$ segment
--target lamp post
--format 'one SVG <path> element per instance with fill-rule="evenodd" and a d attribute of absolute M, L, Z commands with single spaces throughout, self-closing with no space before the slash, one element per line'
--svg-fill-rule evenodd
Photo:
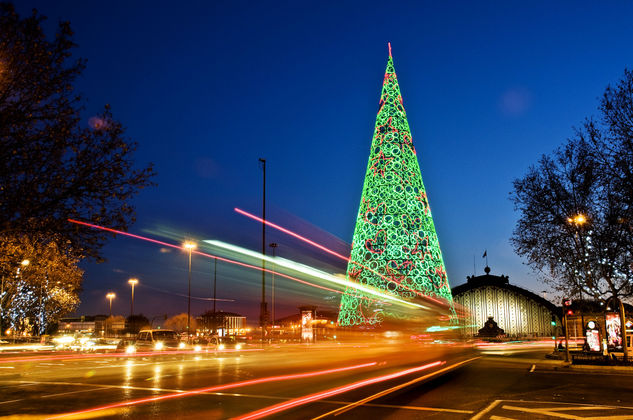
<path fill-rule="evenodd" d="M 265 266 L 266 244 L 265 236 L 266 218 L 266 160 L 260 157 L 258 161 L 262 164 L 263 174 L 263 190 L 262 213 L 262 292 L 260 312 L 261 338 L 262 345 L 264 345 L 266 324 L 266 317 L 267 309 L 265 293 Z"/>
<path fill-rule="evenodd" d="M 138 284 L 138 279 L 136 278 L 130 278 L 128 281 L 128 282 L 131 286 L 131 311 L 130 316 L 133 316 L 134 314 L 134 289 L 136 284 Z"/>
<path fill-rule="evenodd" d="M 216 295 L 217 287 L 216 289 L 217 283 L 217 258 L 218 257 L 214 258 L 214 273 L 213 294 L 213 320 L 212 324 L 213 328 L 212 334 L 215 335 L 217 332 L 216 308 Z"/>
<path fill-rule="evenodd" d="M 106 298 L 109 299 L 109 316 L 112 317 L 112 301 L 116 296 L 116 294 L 112 292 L 110 292 L 106 294 Z"/>
<path fill-rule="evenodd" d="M 190 336 L 190 324 L 191 310 L 190 312 L 191 306 L 191 275 L 192 255 L 192 251 L 196 248 L 196 244 L 188 241 L 183 244 L 183 246 L 188 252 L 188 294 L 187 327 L 187 339 L 189 342 Z"/>
<path fill-rule="evenodd" d="M 274 290 L 275 274 L 274 272 L 275 266 L 273 262 L 272 273 L 272 292 L 271 301 L 272 327 L 274 330 L 275 324 L 275 288 Z M 273 260 L 275 257 L 275 251 L 278 246 L 278 244 L 273 242 L 268 245 L 272 248 L 272 252 Z"/>
<path fill-rule="evenodd" d="M 591 287 L 592 283 L 591 278 L 591 272 L 587 266 L 587 253 L 584 241 L 582 236 L 579 231 L 580 227 L 587 223 L 587 218 L 583 213 L 579 213 L 572 217 L 568 217 L 567 221 L 575 226 L 575 231 L 574 236 L 578 238 L 578 241 L 582 255 L 584 269 L 585 271 L 585 276 L 587 276 L 586 284 Z M 579 296 L 578 309 L 580 313 L 581 317 L 581 324 L 584 328 L 585 323 L 584 322 L 583 300 L 582 291 L 583 286 L 581 283 L 579 286 Z"/>
<path fill-rule="evenodd" d="M 105 335 L 108 336 L 108 321 L 112 322 L 111 321 L 112 315 L 112 300 L 116 297 L 115 293 L 111 292 L 110 292 L 106 294 L 106 298 L 109 299 L 109 318 L 110 319 L 106 320 Z"/>

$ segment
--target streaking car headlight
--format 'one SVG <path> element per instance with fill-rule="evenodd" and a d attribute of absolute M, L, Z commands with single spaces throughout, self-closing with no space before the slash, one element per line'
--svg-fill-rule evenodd
<path fill-rule="evenodd" d="M 131 354 L 136 352 L 136 349 L 134 345 L 128 345 L 125 350 L 125 351 L 127 354 Z"/>
<path fill-rule="evenodd" d="M 70 336 L 60 336 L 62 337 L 57 337 L 53 339 L 53 342 L 57 343 L 61 345 L 64 345 L 72 343 L 74 341 L 74 337 Z"/>
<path fill-rule="evenodd" d="M 194 351 L 196 352 L 200 352 L 202 349 L 200 345 L 195 345 L 194 347 Z"/>
<path fill-rule="evenodd" d="M 223 350 L 225 349 L 225 345 L 223 344 L 219 344 L 218 347 L 219 350 Z"/>
<path fill-rule="evenodd" d="M 186 345 L 185 344 L 184 342 L 180 342 L 179 345 L 179 349 L 184 349 Z"/>
<path fill-rule="evenodd" d="M 162 350 L 164 347 L 164 343 L 160 341 L 159 341 L 155 343 L 154 348 L 156 350 Z"/>
<path fill-rule="evenodd" d="M 236 344 L 235 348 L 237 349 L 235 350 L 239 350 L 243 347 L 242 346 L 241 344 Z"/>

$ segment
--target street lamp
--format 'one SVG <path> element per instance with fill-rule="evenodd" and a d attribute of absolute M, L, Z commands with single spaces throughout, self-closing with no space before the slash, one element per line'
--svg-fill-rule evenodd
<path fill-rule="evenodd" d="M 190 320 L 191 316 L 190 312 L 191 306 L 191 273 L 192 255 L 192 251 L 196 248 L 196 244 L 192 242 L 188 241 L 183 244 L 183 248 L 185 248 L 188 252 L 188 304 L 187 317 L 188 315 L 187 322 L 187 337 L 189 341 L 190 335 Z"/>
<path fill-rule="evenodd" d="M 108 322 L 112 322 L 112 300 L 116 297 L 115 293 L 111 292 L 110 292 L 106 294 L 106 298 L 109 299 L 109 318 L 110 319 L 106 320 L 105 327 L 105 335 L 108 336 Z"/>
<path fill-rule="evenodd" d="M 275 325 L 275 288 L 274 290 L 275 274 L 274 270 L 275 268 L 274 263 L 273 261 L 272 274 L 272 295 L 271 297 L 272 327 L 274 331 Z M 268 245 L 272 248 L 272 252 L 273 260 L 275 257 L 275 251 L 278 246 L 278 244 L 273 242 Z"/>
<path fill-rule="evenodd" d="M 116 296 L 116 294 L 112 292 L 110 292 L 106 294 L 106 298 L 109 299 L 109 316 L 112 317 L 112 301 Z"/>
<path fill-rule="evenodd" d="M 218 257 L 214 258 L 214 273 L 213 294 L 213 315 L 212 330 L 213 328 L 212 334 L 216 335 L 217 331 L 216 305 L 217 299 L 216 300 L 217 284 L 217 258 Z"/>
<path fill-rule="evenodd" d="M 266 214 L 266 160 L 260 157 L 258 161 L 262 164 L 263 174 L 263 185 L 262 208 L 262 293 L 260 307 L 261 340 L 263 347 L 265 338 L 267 307 L 265 293 L 265 277 L 266 273 L 265 264 L 266 246 L 265 242 Z"/>
<path fill-rule="evenodd" d="M 582 225 L 587 222 L 586 216 L 584 214 L 580 213 L 572 217 L 568 217 L 567 221 L 576 225 Z"/>
<path fill-rule="evenodd" d="M 138 283 L 138 279 L 136 278 L 130 278 L 128 281 L 128 282 L 131 286 L 131 312 L 130 316 L 132 316 L 134 313 L 134 291 L 135 285 L 139 284 Z"/>

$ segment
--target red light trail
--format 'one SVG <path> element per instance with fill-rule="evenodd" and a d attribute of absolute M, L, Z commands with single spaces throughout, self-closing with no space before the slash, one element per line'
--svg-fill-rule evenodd
<path fill-rule="evenodd" d="M 298 239 L 341 259 L 347 262 L 350 262 L 350 257 L 347 257 L 298 234 L 269 221 L 265 221 L 261 218 L 236 207 L 234 210 L 238 213 L 250 218 L 261 223 L 264 223 L 269 226 Z M 356 263 L 354 263 L 365 269 L 366 269 L 384 280 L 395 284 L 399 287 L 401 287 L 408 291 L 413 293 L 420 297 L 434 302 L 445 307 L 445 303 L 422 293 L 385 276 L 366 266 Z"/>
<path fill-rule="evenodd" d="M 235 211 L 243 215 L 261 223 L 265 223 L 267 225 L 283 232 L 315 247 L 322 250 L 343 260 L 349 261 L 349 258 L 313 241 L 298 234 L 271 222 L 265 221 L 261 218 L 238 208 L 234 208 Z"/>
<path fill-rule="evenodd" d="M 46 419 L 54 419 L 78 415 L 116 408 L 138 405 L 146 403 L 196 395 L 209 392 L 214 392 L 246 386 L 264 383 L 282 381 L 305 378 L 342 372 L 369 367 L 377 365 L 377 362 L 371 362 L 362 364 L 350 366 L 319 371 L 308 372 L 297 374 L 268 377 L 226 384 L 182 392 L 177 392 L 159 396 L 120 402 L 112 404 L 74 412 L 49 417 Z"/>
<path fill-rule="evenodd" d="M 270 273 L 307 285 L 313 287 L 340 294 L 344 294 L 344 292 L 308 282 L 282 273 L 245 263 L 221 257 L 195 250 L 193 250 L 192 253 L 236 265 Z M 150 238 L 122 231 L 101 226 L 71 219 L 68 219 L 69 222 L 84 226 L 102 230 L 146 241 L 175 249 L 184 249 L 180 246 L 176 245 Z"/>
<path fill-rule="evenodd" d="M 237 420 L 244 420 L 257 419 L 281 412 L 297 406 L 302 405 L 335 395 L 347 392 L 358 388 L 377 383 L 393 379 L 441 365 L 445 363 L 444 361 L 438 361 L 424 365 L 394 373 L 356 382 L 321 392 L 300 397 L 286 402 L 273 405 L 235 418 Z"/>
<path fill-rule="evenodd" d="M 74 354 L 47 356 L 33 357 L 0 358 L 0 364 L 15 363 L 25 363 L 45 361 L 75 360 L 80 359 L 108 358 L 112 357 L 117 358 L 126 358 L 171 355 L 192 354 L 199 355 L 208 354 L 204 351 L 184 350 L 163 350 L 159 352 L 146 352 L 124 353 L 89 354 Z M 252 349 L 244 349 L 236 350 L 232 349 L 218 350 L 214 350 L 211 352 L 224 353 L 238 352 L 236 353 L 259 351 L 264 351 L 260 348 L 254 348 Z"/>

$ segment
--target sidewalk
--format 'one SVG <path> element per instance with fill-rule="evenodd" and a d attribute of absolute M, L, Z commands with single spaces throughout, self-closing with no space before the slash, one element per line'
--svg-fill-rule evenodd
<path fill-rule="evenodd" d="M 546 366 L 555 370 L 562 370 L 582 372 L 602 372 L 617 373 L 625 375 L 633 375 L 633 366 L 613 366 L 591 365 L 573 365 L 570 363 L 563 360 L 551 359 L 543 357 L 535 357 L 531 358 L 511 356 L 494 356 L 490 355 L 483 357 L 486 359 L 504 361 L 510 361 L 516 363 L 522 363 L 545 367 Z"/>

